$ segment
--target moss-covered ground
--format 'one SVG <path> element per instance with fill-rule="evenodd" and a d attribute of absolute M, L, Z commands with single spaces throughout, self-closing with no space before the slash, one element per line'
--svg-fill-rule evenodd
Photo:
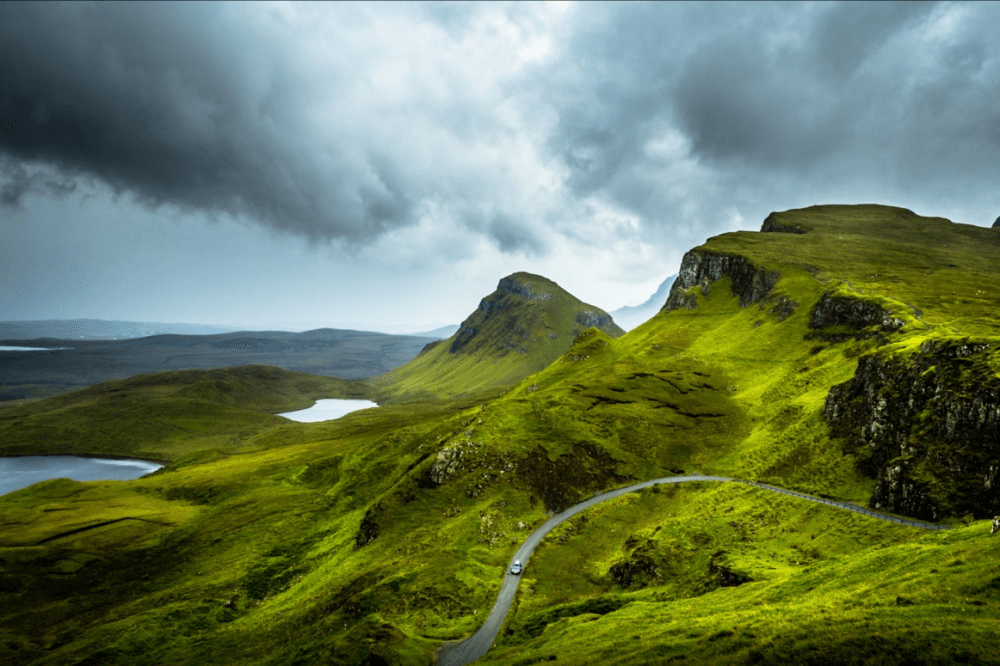
<path fill-rule="evenodd" d="M 0 498 L 0 662 L 22 664 L 217 664 L 430 663 L 440 642 L 469 636 L 487 615 L 515 547 L 547 516 L 598 490 L 682 472 L 718 473 L 858 502 L 867 501 L 873 484 L 830 432 L 821 412 L 830 387 L 852 378 L 858 357 L 876 350 L 903 353 L 932 338 L 996 339 L 997 292 L 984 293 L 1000 267 L 993 232 L 919 218 L 892 208 L 810 209 L 780 215 L 783 224 L 809 227 L 808 233 L 728 234 L 705 245 L 712 251 L 740 252 L 782 275 L 771 294 L 798 303 L 792 311 L 774 309 L 774 298 L 741 309 L 726 278 L 696 293 L 697 308 L 661 314 L 617 341 L 590 329 L 550 366 L 460 398 L 434 400 L 432 382 L 422 388 L 426 401 L 392 404 L 391 384 L 358 384 L 258 368 L 157 375 L 108 384 L 75 394 L 0 408 L 0 452 L 126 455 L 168 461 L 166 469 L 134 482 L 46 482 Z M 930 534 L 737 484 L 692 484 L 629 495 L 582 515 L 549 536 L 530 562 L 511 617 L 485 663 L 530 664 L 556 657 L 561 664 L 761 662 L 768 663 L 990 663 L 1000 608 L 1000 539 L 981 521 Z M 808 311 L 830 289 L 877 301 L 906 323 L 899 331 L 813 330 Z M 370 397 L 387 405 L 326 423 L 295 424 L 274 415 L 323 397 Z"/>

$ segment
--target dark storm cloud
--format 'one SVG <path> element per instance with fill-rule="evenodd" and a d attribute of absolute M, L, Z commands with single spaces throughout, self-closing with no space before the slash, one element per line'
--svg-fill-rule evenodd
<path fill-rule="evenodd" d="M 615 223 L 685 235 L 680 245 L 724 229 L 742 214 L 758 217 L 801 194 L 812 204 L 839 197 L 910 196 L 915 207 L 924 199 L 986 198 L 1000 178 L 1000 46 L 989 29 L 1000 22 L 997 4 L 869 3 L 579 3 L 560 15 L 546 5 L 465 3 L 292 5 L 197 3 L 1 3 L 0 25 L 0 204 L 14 205 L 28 194 L 58 195 L 83 182 L 99 182 L 149 205 L 237 215 L 304 237 L 361 243 L 406 226 L 439 234 L 445 248 L 454 229 L 483 236 L 503 252 L 544 256 L 556 235 L 597 246 Z M 530 54 L 534 37 L 552 45 Z"/>
<path fill-rule="evenodd" d="M 236 17 L 242 8 L 211 3 L 100 3 L 94 4 L 4 3 L 0 15 L 0 116 L 16 121 L 18 138 L 0 137 L 3 203 L 15 203 L 29 190 L 53 190 L 51 183 L 71 177 L 93 177 L 152 206 L 171 204 L 186 209 L 239 214 L 314 238 L 360 239 L 409 222 L 412 204 L 391 161 L 368 153 L 362 141 L 326 144 L 310 134 L 315 124 L 306 117 L 310 82 L 300 62 L 293 61 L 295 41 L 272 25 L 266 30 Z M 41 166 L 29 175 L 22 164 Z M 336 87 L 337 79 L 323 82 Z"/>
<path fill-rule="evenodd" d="M 845 3 L 827 7 L 814 25 L 814 29 L 810 39 L 814 45 L 814 57 L 823 74 L 841 80 L 855 72 L 859 66 L 885 46 L 889 40 L 899 29 L 925 17 L 932 11 L 936 2 L 866 2 L 862 3 Z"/>
<path fill-rule="evenodd" d="M 492 219 L 488 228 L 489 235 L 501 250 L 508 253 L 520 252 L 530 255 L 538 255 L 544 253 L 544 245 L 537 235 L 530 226 L 521 222 L 506 214 L 496 214 Z"/>
<path fill-rule="evenodd" d="M 606 196 L 651 224 L 676 224 L 685 205 L 721 217 L 721 207 L 739 202 L 757 204 L 776 192 L 809 192 L 813 197 L 852 196 L 854 192 L 877 193 L 917 203 L 944 202 L 928 194 L 986 202 L 1000 176 L 997 143 L 1000 131 L 1000 46 L 987 27 L 1000 24 L 1000 6 L 993 4 L 875 3 L 811 4 L 685 4 L 605 6 L 575 13 L 560 55 L 543 77 L 549 88 L 541 98 L 561 111 L 548 145 L 569 171 L 568 182 L 579 196 Z M 679 136 L 684 145 L 665 158 L 649 150 L 661 137 Z M 670 182 L 690 192 L 685 202 L 670 194 Z M 705 229 L 711 233 L 721 223 L 705 220 Z"/>

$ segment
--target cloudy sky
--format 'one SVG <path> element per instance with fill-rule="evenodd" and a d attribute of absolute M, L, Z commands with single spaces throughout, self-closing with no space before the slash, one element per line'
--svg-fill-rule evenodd
<path fill-rule="evenodd" d="M 851 3 L 847 4 L 349 3 L 42 3 L 0 2 L 0 319 L 95 318 L 224 324 L 300 329 L 320 326 L 413 330 L 461 321 L 504 275 L 520 270 L 543 274 L 584 300 L 609 310 L 643 301 L 677 267 L 684 251 L 721 232 L 758 228 L 768 212 L 823 203 L 885 203 L 986 227 L 1000 214 L 1000 5 L 981 3 Z"/>

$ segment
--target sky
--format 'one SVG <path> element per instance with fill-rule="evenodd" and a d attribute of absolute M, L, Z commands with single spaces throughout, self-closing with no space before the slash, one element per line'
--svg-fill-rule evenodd
<path fill-rule="evenodd" d="M 1000 5 L 993 3 L 555 3 L 0 3 L 0 320 L 78 318 L 197 323 L 300 330 L 323 326 L 404 332 L 461 322 L 511 272 L 526 271 L 546 276 L 585 301 L 608 310 L 641 303 L 678 267 L 685 251 L 722 232 L 758 229 L 769 212 L 826 203 L 882 203 L 986 227 L 1000 214 Z"/>

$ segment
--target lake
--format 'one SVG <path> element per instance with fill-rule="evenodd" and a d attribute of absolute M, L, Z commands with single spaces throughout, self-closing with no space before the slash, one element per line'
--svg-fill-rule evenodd
<path fill-rule="evenodd" d="M 73 349 L 68 347 L 56 348 L 37 348 L 31 347 L 9 346 L 0 346 L 0 351 L 45 351 L 56 350 Z"/>
<path fill-rule="evenodd" d="M 162 465 L 146 461 L 93 458 L 65 455 L 58 456 L 30 456 L 0 457 L 0 496 L 42 481 L 58 478 L 68 478 L 79 481 L 104 480 L 132 480 L 161 469 Z"/>
<path fill-rule="evenodd" d="M 366 400 L 323 399 L 317 401 L 315 405 L 307 409 L 279 414 L 277 415 L 299 422 L 316 422 L 336 419 L 344 416 L 349 413 L 363 409 L 378 407 L 377 403 Z"/>

